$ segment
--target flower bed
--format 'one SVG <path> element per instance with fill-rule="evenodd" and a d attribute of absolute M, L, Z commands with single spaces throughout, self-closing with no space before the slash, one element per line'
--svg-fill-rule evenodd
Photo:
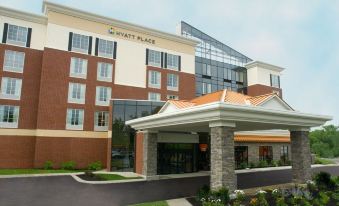
<path fill-rule="evenodd" d="M 287 206 L 291 205 L 300 206 L 339 206 L 339 177 L 332 177 L 327 173 L 321 172 L 314 176 L 313 180 L 307 181 L 307 184 L 293 185 L 295 186 L 283 189 L 278 188 L 271 190 L 259 190 L 253 195 L 247 195 L 243 190 L 236 190 L 230 193 L 225 187 L 217 191 L 210 191 L 208 187 L 204 187 L 200 189 L 197 195 L 197 203 L 194 205 L 211 206 L 222 206 L 226 205 L 235 206 L 269 206 L 273 205 L 280 206 Z"/>

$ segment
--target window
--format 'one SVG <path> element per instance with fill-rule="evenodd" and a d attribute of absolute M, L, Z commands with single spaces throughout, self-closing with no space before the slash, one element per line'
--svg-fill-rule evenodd
<path fill-rule="evenodd" d="M 167 89 L 169 90 L 178 91 L 178 75 L 174 74 L 168 74 L 167 77 Z"/>
<path fill-rule="evenodd" d="M 19 106 L 4 105 L 0 105 L 0 127 L 3 128 L 17 128 L 18 126 L 19 110 Z"/>
<path fill-rule="evenodd" d="M 177 70 L 179 69 L 179 56 L 170 54 L 167 54 L 167 68 Z"/>
<path fill-rule="evenodd" d="M 273 157 L 272 146 L 259 146 L 259 160 L 262 161 L 267 161 L 265 162 L 270 163 L 273 159 Z"/>
<path fill-rule="evenodd" d="M 244 81 L 243 78 L 244 80 L 243 76 L 244 78 L 244 73 L 242 72 L 236 72 L 236 81 L 238 82 L 242 82 Z"/>
<path fill-rule="evenodd" d="M 234 150 L 235 165 L 237 169 L 245 169 L 248 165 L 248 146 L 235 146 Z"/>
<path fill-rule="evenodd" d="M 211 93 L 211 85 L 212 84 L 203 82 L 202 85 L 202 94 L 206 94 Z"/>
<path fill-rule="evenodd" d="M 167 99 L 172 100 L 177 100 L 180 98 L 176 95 L 167 95 Z"/>
<path fill-rule="evenodd" d="M 68 101 L 68 103 L 73 103 L 84 104 L 85 102 L 85 96 L 86 86 L 85 84 L 75 83 L 69 83 Z"/>
<path fill-rule="evenodd" d="M 6 42 L 10 44 L 12 44 L 20 46 L 26 46 L 28 33 L 28 29 L 27 27 L 23 27 L 9 24 L 8 27 L 7 38 Z"/>
<path fill-rule="evenodd" d="M 155 93 L 151 92 L 148 94 L 148 99 L 151 101 L 160 101 L 161 99 L 161 95 L 159 93 Z"/>
<path fill-rule="evenodd" d="M 203 68 L 202 69 L 202 74 L 207 76 L 211 76 L 211 66 L 206 64 L 202 64 Z"/>
<path fill-rule="evenodd" d="M 289 161 L 289 157 L 288 146 L 281 146 L 281 148 L 280 159 L 283 164 L 287 164 Z"/>
<path fill-rule="evenodd" d="M 157 67 L 161 67 L 161 52 L 152 50 L 148 50 L 148 65 Z"/>
<path fill-rule="evenodd" d="M 5 77 L 3 77 L 1 83 L 1 98 L 5 99 L 9 99 L 20 100 L 22 80 L 20 79 Z"/>
<path fill-rule="evenodd" d="M 66 129 L 75 130 L 83 130 L 83 124 L 84 114 L 84 110 L 82 109 L 67 109 L 67 114 Z"/>
<path fill-rule="evenodd" d="M 111 98 L 111 89 L 112 88 L 108 87 L 97 86 L 96 89 L 96 105 L 104 106 L 108 106 L 109 104 L 109 102 Z"/>
<path fill-rule="evenodd" d="M 74 57 L 71 58 L 70 72 L 70 76 L 73 77 L 86 79 L 87 77 L 87 65 L 88 61 L 85 59 L 78 58 Z"/>
<path fill-rule="evenodd" d="M 112 82 L 112 71 L 113 65 L 108 63 L 99 62 L 98 64 L 97 73 L 97 80 L 100 81 Z"/>
<path fill-rule="evenodd" d="M 277 75 L 270 74 L 272 75 L 270 75 L 271 77 L 271 86 L 273 87 L 280 88 L 280 77 Z"/>
<path fill-rule="evenodd" d="M 160 90 L 161 86 L 161 73 L 157 71 L 151 71 L 150 69 L 149 74 L 148 82 L 149 80 L 148 86 L 152 88 L 159 88 Z"/>
<path fill-rule="evenodd" d="M 114 42 L 112 41 L 101 39 L 99 39 L 98 44 L 98 56 L 109 58 L 113 58 L 114 46 Z"/>
<path fill-rule="evenodd" d="M 94 129 L 97 131 L 107 131 L 108 129 L 108 120 L 109 112 L 107 111 L 99 111 L 95 112 L 95 122 Z"/>
<path fill-rule="evenodd" d="M 8 50 L 6 50 L 5 53 L 4 62 L 4 66 L 3 70 L 5 71 L 14 72 L 23 73 L 24 64 L 25 54 L 24 52 L 19 52 Z"/>
<path fill-rule="evenodd" d="M 72 38 L 72 46 L 71 51 L 74 51 L 84 53 L 88 53 L 89 49 L 89 36 L 73 33 Z"/>

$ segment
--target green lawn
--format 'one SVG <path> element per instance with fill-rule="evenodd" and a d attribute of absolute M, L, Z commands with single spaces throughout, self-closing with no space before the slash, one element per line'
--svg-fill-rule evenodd
<path fill-rule="evenodd" d="M 114 174 L 106 174 L 98 173 L 94 175 L 100 178 L 108 181 L 109 180 L 119 180 L 134 179 L 141 179 L 141 177 L 126 177 Z"/>
<path fill-rule="evenodd" d="M 144 203 L 138 204 L 132 206 L 168 206 L 167 202 L 165 201 L 159 201 L 155 202 Z"/>
<path fill-rule="evenodd" d="M 49 170 L 41 169 L 0 169 L 0 175 L 12 175 L 29 174 L 43 174 L 60 173 L 71 173 L 82 172 L 85 170 L 71 170 L 53 169 Z"/>

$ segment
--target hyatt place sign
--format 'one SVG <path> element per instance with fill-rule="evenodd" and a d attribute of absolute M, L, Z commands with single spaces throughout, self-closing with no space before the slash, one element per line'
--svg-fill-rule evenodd
<path fill-rule="evenodd" d="M 139 41 L 144 43 L 155 44 L 155 40 L 150 38 L 146 38 L 141 36 L 132 34 L 125 32 L 121 32 L 116 30 L 112 27 L 110 27 L 108 31 L 109 34 L 121 37 L 126 39 L 135 40 Z"/>

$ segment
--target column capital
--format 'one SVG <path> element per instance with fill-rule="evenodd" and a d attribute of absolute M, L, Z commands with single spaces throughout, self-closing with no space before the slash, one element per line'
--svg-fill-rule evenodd
<path fill-rule="evenodd" d="M 225 121 L 219 120 L 221 121 L 210 121 L 209 123 L 209 127 L 226 127 L 235 128 L 236 126 L 235 122 Z"/>
<path fill-rule="evenodd" d="M 290 128 L 289 131 L 292 132 L 296 132 L 300 131 L 305 132 L 309 132 L 310 130 L 310 128 L 308 127 L 298 127 L 300 128 L 297 127 L 295 128 Z"/>

